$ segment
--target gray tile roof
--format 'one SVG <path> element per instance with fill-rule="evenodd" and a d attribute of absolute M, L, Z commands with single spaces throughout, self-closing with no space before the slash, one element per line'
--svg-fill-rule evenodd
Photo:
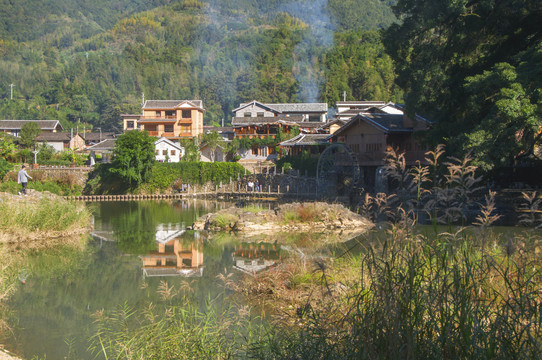
<path fill-rule="evenodd" d="M 199 108 L 203 109 L 202 100 L 146 100 L 143 106 L 143 109 L 173 109 L 186 102 L 188 102 Z"/>
<path fill-rule="evenodd" d="M 115 140 L 117 139 L 107 139 L 95 145 L 88 148 L 87 150 L 94 151 L 111 151 L 114 149 L 115 145 Z"/>
<path fill-rule="evenodd" d="M 20 130 L 25 123 L 34 122 L 38 124 L 42 130 L 51 131 L 55 129 L 63 130 L 62 126 L 58 120 L 0 120 L 0 130 Z"/>
<path fill-rule="evenodd" d="M 288 104 L 263 104 L 274 109 L 282 113 L 308 113 L 315 112 L 313 113 L 327 112 L 328 108 L 327 103 L 292 103 Z"/>
<path fill-rule="evenodd" d="M 282 104 L 264 103 L 259 102 L 255 100 L 249 103 L 245 103 L 241 104 L 238 108 L 232 111 L 235 112 L 240 110 L 247 106 L 252 104 L 261 106 L 266 107 L 279 113 L 285 113 L 283 114 L 292 113 L 327 113 L 328 109 L 327 103 L 286 103 Z"/>
<path fill-rule="evenodd" d="M 232 121 L 232 125 L 252 125 L 271 124 L 278 123 L 279 121 L 291 123 L 301 123 L 304 118 L 300 115 L 298 116 L 293 116 L 285 117 L 287 116 L 267 117 L 233 117 Z"/>
<path fill-rule="evenodd" d="M 94 132 L 90 133 L 80 134 L 85 140 L 86 141 L 97 142 L 101 139 L 102 141 L 106 139 L 112 139 L 116 138 L 116 134 L 112 132 L 102 132 L 101 134 L 98 132 Z"/>
<path fill-rule="evenodd" d="M 71 134 L 66 132 L 44 132 L 35 138 L 35 141 L 56 141 L 54 142 L 63 141 L 70 141 L 70 138 Z"/>
<path fill-rule="evenodd" d="M 328 134 L 300 134 L 293 138 L 280 143 L 279 146 L 301 146 L 320 145 L 328 143 L 331 136 Z"/>

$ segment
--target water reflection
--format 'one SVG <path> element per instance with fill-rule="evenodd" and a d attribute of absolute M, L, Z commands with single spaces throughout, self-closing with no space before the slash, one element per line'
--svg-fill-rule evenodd
<path fill-rule="evenodd" d="M 148 253 L 149 254 L 140 257 L 142 264 L 143 277 L 168 276 L 181 276 L 190 277 L 203 275 L 203 249 L 202 238 L 195 232 L 192 240 L 183 239 L 182 235 L 187 231 L 183 229 L 171 229 L 171 224 L 168 226 L 160 225 L 156 232 L 156 237 L 157 249 Z"/>
<path fill-rule="evenodd" d="M 237 245 L 236 245 L 232 255 L 234 260 L 234 269 L 250 275 L 254 275 L 260 272 L 268 269 L 278 264 L 282 259 L 282 254 L 280 248 L 277 244 L 261 243 L 257 244 L 251 243 L 242 243 Z"/>

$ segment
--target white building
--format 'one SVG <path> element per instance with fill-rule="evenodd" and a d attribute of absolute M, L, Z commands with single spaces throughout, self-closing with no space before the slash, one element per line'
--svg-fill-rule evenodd
<path fill-rule="evenodd" d="M 155 155 L 156 161 L 161 162 L 179 162 L 181 157 L 184 156 L 184 149 L 180 145 L 169 140 L 163 137 L 155 141 Z"/>

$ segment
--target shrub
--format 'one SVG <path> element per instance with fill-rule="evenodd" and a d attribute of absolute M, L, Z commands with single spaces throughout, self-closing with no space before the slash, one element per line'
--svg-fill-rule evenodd
<path fill-rule="evenodd" d="M 1 158 L 0 159 L 0 181 L 2 181 L 4 177 L 9 171 L 13 170 L 13 165 L 7 162 L 5 159 Z"/>

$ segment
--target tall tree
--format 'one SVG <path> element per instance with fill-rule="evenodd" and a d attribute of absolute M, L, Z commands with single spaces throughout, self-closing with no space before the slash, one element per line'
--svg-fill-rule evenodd
<path fill-rule="evenodd" d="M 123 184 L 132 189 L 137 187 L 149 178 L 152 167 L 155 160 L 154 149 L 154 143 L 155 139 L 149 135 L 147 131 L 130 131 L 117 138 L 113 154 L 112 166 L 109 171 L 119 178 Z"/>
<path fill-rule="evenodd" d="M 23 125 L 20 132 L 21 144 L 28 148 L 32 148 L 34 146 L 35 142 L 35 138 L 41 133 L 41 129 L 39 125 L 35 122 L 28 122 Z"/>
<path fill-rule="evenodd" d="M 456 154 L 472 151 L 476 164 L 489 171 L 508 166 L 514 166 L 518 160 L 532 155 L 536 144 L 540 142 L 540 127 L 542 123 L 542 90 L 540 78 L 542 30 L 540 23 L 542 16 L 542 3 L 538 0 L 399 0 L 393 10 L 402 23 L 391 26 L 384 34 L 386 47 L 396 64 L 397 84 L 405 90 L 408 113 L 420 112 L 436 121 L 431 137 L 436 142 L 445 141 L 448 145 L 448 150 Z"/>

